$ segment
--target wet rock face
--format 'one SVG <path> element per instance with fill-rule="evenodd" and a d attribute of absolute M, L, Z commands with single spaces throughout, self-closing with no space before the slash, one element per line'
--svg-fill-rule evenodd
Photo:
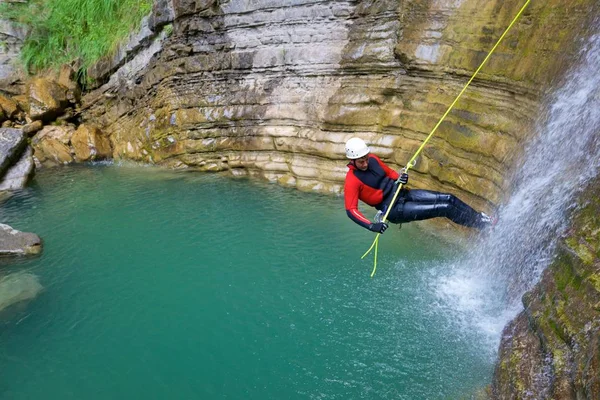
<path fill-rule="evenodd" d="M 570 232 L 561 242 L 556 260 L 544 273 L 541 282 L 524 297 L 525 310 L 505 329 L 500 347 L 500 357 L 494 376 L 493 391 L 495 399 L 600 399 L 600 178 L 598 178 L 585 193 L 575 214 Z"/>
<path fill-rule="evenodd" d="M 355 135 L 363 137 L 384 160 L 397 167 L 405 164 L 426 137 L 522 5 L 522 1 L 408 1 L 390 0 L 355 2 L 345 1 L 202 1 L 180 0 L 154 7 L 159 14 L 150 20 L 164 24 L 174 17 L 170 30 L 151 25 L 155 36 L 147 40 L 148 45 L 112 75 L 108 83 L 83 97 L 83 118 L 110 134 L 115 156 L 201 170 L 229 170 L 237 174 L 252 174 L 307 190 L 340 192 L 346 169 L 343 154 L 344 141 Z M 411 178 L 413 185 L 456 192 L 478 207 L 498 202 L 505 188 L 504 177 L 518 155 L 537 111 L 540 95 L 563 68 L 563 56 L 568 56 L 594 2 L 579 0 L 568 10 L 556 0 L 533 3 L 440 128 L 420 159 Z"/>

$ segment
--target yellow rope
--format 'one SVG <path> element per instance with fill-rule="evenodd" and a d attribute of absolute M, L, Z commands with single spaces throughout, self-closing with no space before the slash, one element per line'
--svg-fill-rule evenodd
<path fill-rule="evenodd" d="M 458 95 L 443 115 L 430 133 L 407 164 L 405 168 L 406 172 L 415 165 L 415 161 L 427 143 L 450 112 L 476 76 L 486 63 L 492 54 L 521 15 L 530 2 L 532 0 L 527 0 L 520 10 L 482 62 Z M 374 266 L 371 274 L 371 278 L 373 277 L 376 271 L 377 264 L 378 242 L 380 234 L 378 232 L 370 248 L 365 252 L 361 258 L 362 260 L 375 247 L 374 262 Z M 403 185 L 399 184 L 390 205 L 394 204 L 401 190 Z M 385 222 L 392 207 L 389 206 L 382 220 Z"/>

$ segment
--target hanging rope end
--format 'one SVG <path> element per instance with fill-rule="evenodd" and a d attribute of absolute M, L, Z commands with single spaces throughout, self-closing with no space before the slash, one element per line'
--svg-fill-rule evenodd
<path fill-rule="evenodd" d="M 372 244 L 368 250 L 361 256 L 361 259 L 363 259 L 370 253 L 373 248 L 378 242 L 379 237 L 380 233 L 378 233 Z"/>

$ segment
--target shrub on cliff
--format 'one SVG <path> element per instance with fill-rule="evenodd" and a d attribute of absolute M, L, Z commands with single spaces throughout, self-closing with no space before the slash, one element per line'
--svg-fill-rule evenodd
<path fill-rule="evenodd" d="M 120 42 L 127 38 L 130 32 L 138 27 L 142 18 L 150 12 L 152 5 L 152 0 L 30 0 L 26 2 L 8 2 L 0 3 L 0 15 L 27 26 L 29 31 L 21 53 L 21 59 L 27 72 L 34 73 L 78 60 L 80 73 L 84 73 L 91 64 L 114 51 Z"/>

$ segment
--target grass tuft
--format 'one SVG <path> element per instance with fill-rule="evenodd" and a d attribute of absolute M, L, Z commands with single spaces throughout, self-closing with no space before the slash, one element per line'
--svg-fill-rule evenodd
<path fill-rule="evenodd" d="M 142 18 L 151 11 L 152 0 L 30 0 L 26 3 L 14 2 L 0 2 L 0 16 L 27 26 L 30 30 L 21 52 L 21 60 L 27 73 L 34 73 L 59 66 L 65 63 L 78 62 L 80 67 L 79 74 L 85 76 L 86 69 L 104 56 L 110 55 L 132 31 L 138 29 Z"/>

